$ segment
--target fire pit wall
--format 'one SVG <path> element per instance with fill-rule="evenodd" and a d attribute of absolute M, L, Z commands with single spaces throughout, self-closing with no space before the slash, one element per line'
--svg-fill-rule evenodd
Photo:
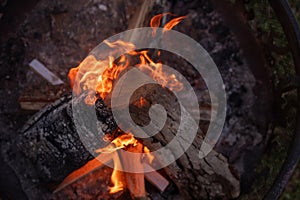
<path fill-rule="evenodd" d="M 188 154 L 184 156 L 166 168 L 162 172 L 172 183 L 169 190 L 162 194 L 150 188 L 150 198 L 157 196 L 162 199 L 178 195 L 189 199 L 210 198 L 231 199 L 251 192 L 254 181 L 259 181 L 255 169 L 261 158 L 269 159 L 268 154 L 262 154 L 269 144 L 270 138 L 276 138 L 279 129 L 288 126 L 288 131 L 293 129 L 293 123 L 287 123 L 290 115 L 286 115 L 284 123 L 276 118 L 285 109 L 292 110 L 294 106 L 283 102 L 288 98 L 292 98 L 296 95 L 292 85 L 286 85 L 285 78 L 293 73 L 291 53 L 284 50 L 285 46 L 290 49 L 283 30 L 276 20 L 274 12 L 268 3 L 252 3 L 208 1 L 175 1 L 160 5 L 155 5 L 149 15 L 160 13 L 167 10 L 180 15 L 186 15 L 187 18 L 176 30 L 188 35 L 200 43 L 210 53 L 220 72 L 225 83 L 228 103 L 226 121 L 221 137 L 214 150 L 207 158 L 202 161 L 192 161 Z M 76 132 L 72 119 L 71 97 L 64 97 L 34 115 L 19 132 L 16 139 L 11 137 L 8 144 L 3 149 L 6 161 L 15 172 L 22 185 L 23 190 L 30 199 L 37 199 L 42 196 L 46 199 L 77 198 L 89 199 L 94 197 L 102 199 L 117 198 L 128 194 L 107 195 L 107 188 L 110 183 L 108 175 L 112 169 L 105 167 L 90 174 L 59 193 L 55 194 L 50 193 L 68 174 L 82 166 L 92 157 L 82 144 Z M 119 12 L 114 15 L 116 8 L 123 10 L 133 15 L 132 2 L 125 3 L 120 1 L 108 5 L 110 9 L 94 17 L 98 13 L 85 13 L 94 11 L 98 12 L 94 4 L 86 4 L 82 1 L 83 8 L 78 13 L 79 5 L 75 6 L 66 2 L 59 4 L 53 2 L 50 9 L 65 8 L 67 14 L 63 11 L 56 13 L 50 12 L 55 18 L 51 20 L 51 27 L 36 26 L 35 18 L 41 16 L 49 14 L 49 2 L 40 1 L 19 29 L 18 37 L 28 38 L 27 44 L 29 48 L 25 50 L 23 63 L 27 63 L 33 56 L 41 55 L 55 72 L 62 71 L 65 78 L 66 70 L 57 69 L 56 64 L 71 66 L 75 66 L 75 59 L 83 58 L 90 48 L 84 44 L 96 45 L 99 40 L 98 35 L 106 36 L 122 30 L 126 30 L 126 23 L 117 22 Z M 191 65 L 176 55 L 170 55 L 166 52 L 161 59 L 184 75 L 191 84 L 197 95 L 201 107 L 209 106 L 210 100 L 204 81 Z M 115 27 L 114 31 L 98 29 L 106 24 L 97 25 L 99 15 L 106 17 L 111 14 L 116 17 L 115 25 L 122 24 L 123 26 Z M 74 21 L 69 25 L 70 32 L 63 32 L 64 24 L 71 20 L 73 16 L 79 18 L 93 16 L 87 25 Z M 259 14 L 264 12 L 263 8 L 267 10 L 267 22 L 277 23 L 275 31 L 261 22 L 266 19 Z M 203 118 L 200 122 L 201 137 L 205 136 L 209 122 Z M 81 26 L 94 27 L 97 31 L 90 34 L 78 30 Z M 260 180 L 261 188 L 268 188 L 268 184 Z M 74 45 L 74 41 L 81 47 L 65 49 L 69 46 Z M 58 51 L 51 54 L 46 50 L 52 47 Z M 66 51 L 66 56 L 60 56 L 60 51 Z M 42 38 L 36 36 L 35 32 L 42 33 Z M 44 35 L 44 30 L 50 30 L 49 35 Z M 286 65 L 285 70 L 291 70 L 282 72 L 282 65 Z M 261 165 L 262 171 L 270 166 Z M 193 152 L 198 149 L 189 148 L 188 152 Z M 33 76 L 31 72 L 27 72 L 29 77 Z M 274 47 L 274 40 L 279 46 Z M 35 51 L 41 47 L 40 53 Z M 41 19 L 48 21 L 47 17 Z M 48 44 L 46 49 L 44 41 Z M 120 4 L 126 7 L 120 8 Z M 160 141 L 161 145 L 166 141 Z M 285 95 L 283 100 L 283 91 Z"/>

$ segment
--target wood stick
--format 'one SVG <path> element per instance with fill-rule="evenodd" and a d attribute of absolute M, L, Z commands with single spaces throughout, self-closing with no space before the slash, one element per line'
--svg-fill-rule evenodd
<path fill-rule="evenodd" d="M 144 173 L 132 173 L 124 172 L 127 184 L 127 187 L 129 190 L 133 199 L 138 198 L 146 197 L 145 182 L 144 178 Z M 129 156 L 123 151 L 119 151 L 119 154 L 122 161 L 122 165 L 124 170 L 128 169 L 133 167 L 139 172 L 143 171 L 144 167 L 142 163 L 141 162 L 141 158 L 139 159 L 133 159 L 133 157 Z M 127 147 L 126 151 L 137 152 L 142 152 L 143 148 L 143 144 L 138 143 L 135 147 L 131 146 Z"/>
<path fill-rule="evenodd" d="M 29 66 L 33 69 L 40 75 L 50 83 L 53 85 L 59 85 L 64 83 L 63 81 L 54 74 L 42 64 L 39 60 L 35 59 L 33 59 L 29 64 Z"/>
<path fill-rule="evenodd" d="M 143 27 L 144 23 L 145 23 L 147 14 L 150 12 L 154 5 L 155 1 L 148 0 L 144 0 L 141 6 L 136 10 L 139 10 L 139 12 L 135 12 L 137 13 L 131 18 L 129 22 L 128 29 L 132 29 L 140 27 Z M 127 36 L 126 39 L 127 40 L 131 42 L 133 41 L 136 36 L 137 32 L 134 31 L 132 34 Z"/>
<path fill-rule="evenodd" d="M 148 181 L 154 186 L 161 192 L 165 192 L 163 191 L 168 187 L 169 183 L 169 181 L 159 173 L 152 168 L 149 164 L 145 163 L 144 164 L 144 170 L 147 171 L 152 171 L 150 172 L 145 173 L 145 177 L 147 181 Z"/>

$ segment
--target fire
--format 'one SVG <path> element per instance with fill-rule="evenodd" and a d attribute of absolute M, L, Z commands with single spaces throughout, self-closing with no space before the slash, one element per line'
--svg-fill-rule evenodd
<path fill-rule="evenodd" d="M 173 27 L 180 23 L 184 18 L 187 18 L 184 16 L 183 16 L 173 19 L 164 26 L 163 32 L 169 31 L 169 30 L 173 29 Z"/>
<path fill-rule="evenodd" d="M 115 151 L 119 149 L 122 149 L 130 145 L 136 146 L 138 142 L 139 141 L 135 139 L 133 134 L 131 133 L 126 133 L 128 134 L 123 134 L 119 136 L 110 142 L 115 145 L 113 146 L 115 147 L 111 146 L 111 145 L 104 148 L 98 149 L 94 152 L 99 153 L 110 153 Z"/>
<path fill-rule="evenodd" d="M 159 14 L 153 17 L 150 21 L 150 27 L 152 27 L 152 36 L 155 36 L 156 34 L 157 29 L 160 25 L 161 20 L 163 16 L 169 15 L 174 16 L 173 14 L 169 13 L 162 13 L 164 14 Z M 182 16 L 173 19 L 166 24 L 165 24 L 163 28 L 163 32 L 169 31 L 170 30 L 175 26 L 181 22 L 187 16 Z"/>
<path fill-rule="evenodd" d="M 115 169 L 113 171 L 111 178 L 111 183 L 112 181 L 113 185 L 110 189 L 109 193 L 113 194 L 122 190 L 125 188 L 122 172 L 121 172 L 117 170 L 116 169 L 120 168 L 121 163 L 120 162 L 118 159 L 114 159 L 114 165 Z M 118 137 L 111 142 L 116 146 L 116 149 L 122 149 L 129 145 L 136 146 L 138 141 L 134 138 L 133 134 L 129 133 L 130 134 L 124 134 Z"/>
<path fill-rule="evenodd" d="M 134 66 L 147 73 L 163 87 L 167 87 L 175 91 L 179 91 L 183 89 L 183 85 L 174 74 L 169 74 L 163 71 L 163 64 L 155 61 L 150 56 L 148 50 L 137 51 L 134 44 L 132 43 L 119 40 L 114 42 L 106 41 L 103 42 L 110 48 L 112 53 L 105 60 L 97 60 L 92 54 L 85 58 L 79 66 L 70 70 L 68 76 L 75 95 L 81 95 L 85 90 L 88 94 L 84 101 L 88 105 L 94 105 L 96 99 L 96 95 L 100 95 L 103 100 L 111 93 L 113 89 L 114 81 L 118 79 L 122 72 L 132 66 Z M 150 150 L 136 139 L 132 133 L 124 133 L 111 141 L 111 144 L 106 147 L 96 150 L 96 152 L 102 154 L 115 152 L 120 149 L 124 149 L 126 150 L 146 154 L 144 160 L 146 159 L 148 163 L 152 163 L 154 157 L 150 155 Z M 112 174 L 111 179 L 113 185 L 110 189 L 110 193 L 115 193 L 124 189 L 126 186 L 122 172 L 115 169 L 121 169 L 122 164 L 119 158 L 113 158 L 115 168 Z M 152 34 L 155 36 L 158 27 L 160 26 L 162 17 L 166 15 L 175 16 L 169 13 L 165 13 L 154 16 L 149 23 L 153 30 Z M 183 20 L 185 16 L 175 18 L 164 25 L 163 32 L 167 32 Z M 117 58 L 113 57 L 114 52 L 120 52 L 121 50 L 127 52 L 126 55 L 122 55 Z M 137 105 L 141 107 L 145 105 L 147 101 L 141 96 Z M 132 60 L 136 60 L 137 57 L 139 63 L 131 64 Z M 156 55 L 160 56 L 161 52 L 159 50 Z"/>
<path fill-rule="evenodd" d="M 110 46 L 112 52 L 117 52 L 124 49 L 128 54 L 127 56 L 123 55 L 118 59 L 108 55 L 107 59 L 102 60 L 98 60 L 92 55 L 88 55 L 79 66 L 70 70 L 68 76 L 70 80 L 70 84 L 75 94 L 80 95 L 84 91 L 88 91 L 88 95 L 85 100 L 85 103 L 89 105 L 94 105 L 96 98 L 94 94 L 99 94 L 102 99 L 112 92 L 114 82 L 124 70 L 130 66 L 130 60 L 133 57 L 139 57 L 140 62 L 137 66 L 142 70 L 150 72 L 151 77 L 164 87 L 169 86 L 173 90 L 182 90 L 182 85 L 175 75 L 169 75 L 163 72 L 162 67 L 162 63 L 155 63 L 150 57 L 147 50 L 141 51 L 135 51 L 135 45 L 132 43 L 119 40 L 114 42 L 110 42 L 106 40 L 104 42 L 109 48 Z M 160 25 L 160 22 L 163 16 L 173 14 L 167 13 L 160 14 L 153 17 L 150 22 L 150 25 L 153 29 L 154 34 L 156 30 Z M 184 16 L 173 19 L 165 25 L 163 30 L 166 31 L 170 30 L 185 18 L 185 16 Z M 160 55 L 160 51 L 157 52 L 158 56 Z"/>
<path fill-rule="evenodd" d="M 110 143 L 115 145 L 114 146 L 110 145 L 106 147 L 99 149 L 96 150 L 97 153 L 110 153 L 114 152 L 119 149 L 123 149 L 138 153 L 142 153 L 143 153 L 144 157 L 140 159 L 142 159 L 146 162 L 151 164 L 154 159 L 153 155 L 150 154 L 150 150 L 145 146 L 144 146 L 136 139 L 135 139 L 133 134 L 131 133 L 126 133 L 116 138 Z M 124 183 L 124 176 L 122 171 L 116 170 L 121 168 L 121 164 L 120 159 L 116 158 L 113 159 L 114 163 L 114 169 L 111 177 L 111 181 L 113 185 L 110 189 L 109 193 L 112 194 L 120 191 L 124 189 L 126 186 Z M 134 148 L 138 146 L 143 146 L 142 151 L 140 152 L 140 148 Z"/>
<path fill-rule="evenodd" d="M 123 176 L 118 175 L 123 172 L 117 171 L 119 170 L 114 170 L 112 173 L 111 177 L 111 181 L 113 184 L 113 185 L 110 189 L 109 193 L 112 194 L 116 193 L 123 190 L 125 188 L 124 181 L 121 179 L 119 178 Z M 115 161 L 114 164 L 115 166 Z"/>
<path fill-rule="evenodd" d="M 129 65 L 131 57 L 138 57 L 140 61 L 136 66 L 143 71 L 148 72 L 154 80 L 164 87 L 169 87 L 171 90 L 178 91 L 182 90 L 183 85 L 177 78 L 174 74 L 169 75 L 163 71 L 163 64 L 154 62 L 148 54 L 149 50 L 140 51 L 136 51 L 132 50 L 128 52 L 129 56 L 122 55 L 117 62 L 115 58 L 110 56 L 105 60 L 97 60 L 93 55 L 89 55 L 78 67 L 70 70 L 68 75 L 70 80 L 71 85 L 75 94 L 80 95 L 84 91 L 88 91 L 88 95 L 85 100 L 85 103 L 89 105 L 94 105 L 96 98 L 94 94 L 99 94 L 101 98 L 105 99 L 106 96 L 112 92 L 113 86 L 114 81 L 118 78 L 121 73 L 131 65 Z M 113 43 L 105 42 L 109 47 L 116 48 L 126 48 L 125 42 L 119 41 Z M 129 50 L 133 48 L 133 44 L 128 42 L 127 44 L 130 46 Z M 157 55 L 160 56 L 160 51 L 158 51 Z"/>

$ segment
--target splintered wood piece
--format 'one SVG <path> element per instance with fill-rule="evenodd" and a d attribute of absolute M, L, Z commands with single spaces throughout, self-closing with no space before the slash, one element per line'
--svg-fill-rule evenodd
<path fill-rule="evenodd" d="M 50 103 L 48 102 L 39 102 L 27 101 L 29 102 L 23 101 L 19 101 L 21 108 L 24 110 L 37 111 L 44 107 L 48 104 Z"/>
<path fill-rule="evenodd" d="M 132 173 L 124 172 L 127 184 L 127 187 L 129 190 L 133 199 L 146 197 L 146 195 L 144 173 Z M 133 159 L 130 155 L 130 157 L 123 151 L 119 151 L 120 156 L 122 163 L 123 169 L 125 170 L 133 167 L 139 172 L 143 171 L 144 169 L 143 163 L 141 162 L 141 158 L 139 159 Z M 143 151 L 143 145 L 139 143 L 135 146 L 130 146 L 126 148 L 127 151 L 134 152 L 139 152 L 139 153 Z"/>
<path fill-rule="evenodd" d="M 59 85 L 64 83 L 63 81 L 54 74 L 48 69 L 39 61 L 37 59 L 33 59 L 29 64 L 29 66 L 35 70 L 36 72 L 53 85 Z"/>
<path fill-rule="evenodd" d="M 146 20 L 146 18 L 150 11 L 152 10 L 155 3 L 154 1 L 141 1 L 143 2 L 138 8 L 139 12 L 136 12 L 134 16 L 130 19 L 128 29 L 132 29 L 140 27 L 143 27 Z M 125 39 L 131 42 L 135 39 L 136 35 L 139 32 L 137 31 L 133 31 L 132 34 L 128 35 L 124 38 L 127 38 Z"/>
<path fill-rule="evenodd" d="M 37 85 L 32 82 L 31 82 L 26 89 L 22 91 L 18 100 L 18 101 L 20 105 L 23 110 L 29 110 L 36 111 L 41 109 L 47 105 L 48 105 L 59 99 L 68 89 L 69 86 L 65 85 L 55 86 L 51 86 L 47 83 L 39 84 Z"/>
<path fill-rule="evenodd" d="M 106 163 L 110 161 L 114 156 L 115 152 L 111 153 L 103 153 L 96 157 L 95 159 L 91 160 L 85 164 L 85 165 L 78 169 L 74 171 L 65 178 L 62 183 L 60 183 L 58 187 L 52 192 L 55 193 L 56 193 L 63 189 L 67 186 L 71 184 L 90 173 L 101 167 Z M 99 161 L 101 160 L 102 162 Z"/>
<path fill-rule="evenodd" d="M 165 192 L 163 191 L 168 187 L 169 183 L 169 181 L 159 173 L 152 168 L 151 166 L 146 163 L 144 163 L 144 170 L 147 171 L 152 171 L 150 172 L 145 173 L 145 177 L 147 181 L 148 181 L 154 186 L 161 192 Z"/>

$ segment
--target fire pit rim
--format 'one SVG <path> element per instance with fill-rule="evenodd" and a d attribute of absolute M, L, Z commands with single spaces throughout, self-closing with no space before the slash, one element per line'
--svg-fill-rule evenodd
<path fill-rule="evenodd" d="M 298 86 L 297 91 L 297 110 L 296 127 L 294 131 L 293 139 L 292 143 L 289 148 L 288 153 L 282 166 L 273 184 L 266 194 L 264 198 L 266 200 L 271 200 L 279 198 L 292 175 L 295 169 L 300 158 L 300 89 Z M 295 16 L 292 11 L 287 0 L 269 0 L 270 4 L 275 12 L 275 16 L 276 15 L 282 27 L 288 42 L 293 58 L 296 75 L 294 76 L 299 77 L 300 75 L 300 29 Z"/>

